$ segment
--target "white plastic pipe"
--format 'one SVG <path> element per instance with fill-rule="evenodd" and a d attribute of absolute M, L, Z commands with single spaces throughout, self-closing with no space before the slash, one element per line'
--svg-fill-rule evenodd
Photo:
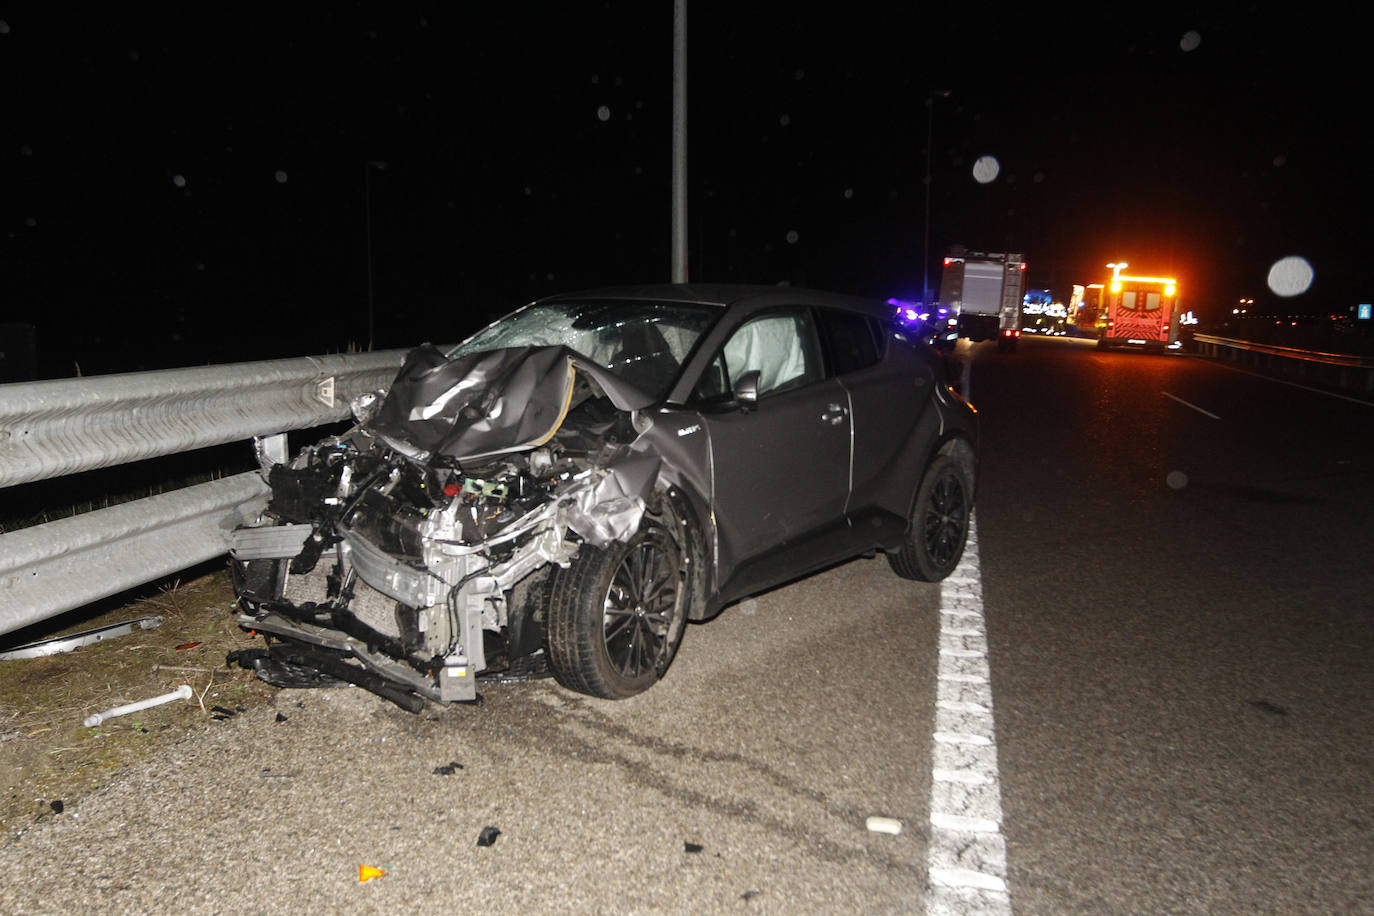
<path fill-rule="evenodd" d="M 116 707 L 101 713 L 94 714 L 86 718 L 83 723 L 86 728 L 98 726 L 108 719 L 140 711 L 149 708 L 171 702 L 178 699 L 189 699 L 192 695 L 192 688 L 188 685 L 184 684 L 172 692 L 145 700 Z"/>

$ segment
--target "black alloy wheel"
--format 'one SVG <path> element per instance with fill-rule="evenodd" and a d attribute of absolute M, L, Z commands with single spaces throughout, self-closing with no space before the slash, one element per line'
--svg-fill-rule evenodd
<path fill-rule="evenodd" d="M 960 562 L 967 539 L 971 517 L 973 488 L 970 474 L 965 465 L 950 455 L 939 455 L 930 465 L 917 491 L 907 535 L 900 549 L 888 554 L 889 565 L 900 577 L 922 581 L 940 581 L 949 575 Z"/>

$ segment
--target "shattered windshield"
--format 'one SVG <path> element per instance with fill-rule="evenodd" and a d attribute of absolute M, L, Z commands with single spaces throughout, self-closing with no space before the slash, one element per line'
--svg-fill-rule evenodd
<path fill-rule="evenodd" d="M 704 306 L 642 302 L 609 302 L 581 301 L 530 305 L 483 329 L 448 354 L 452 358 L 498 349 L 531 346 L 565 346 L 656 398 L 665 395 L 687 356 L 701 336 L 720 314 L 720 309 Z"/>

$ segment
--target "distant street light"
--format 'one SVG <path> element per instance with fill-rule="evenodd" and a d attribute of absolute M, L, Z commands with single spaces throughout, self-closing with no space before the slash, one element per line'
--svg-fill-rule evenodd
<path fill-rule="evenodd" d="M 372 352 L 374 343 L 374 312 L 370 206 L 370 177 L 374 168 L 381 172 L 387 169 L 386 161 L 374 161 L 364 162 L 365 216 L 367 293 L 367 351 Z"/>
<path fill-rule="evenodd" d="M 928 304 L 930 300 L 929 269 L 931 184 L 932 186 L 931 168 L 933 128 L 933 103 L 935 98 L 948 98 L 952 92 L 948 90 L 930 90 L 927 94 L 925 101 L 928 116 L 927 123 L 926 165 L 924 182 L 925 188 L 924 238 L 923 259 L 923 286 L 922 301 L 923 305 Z"/>

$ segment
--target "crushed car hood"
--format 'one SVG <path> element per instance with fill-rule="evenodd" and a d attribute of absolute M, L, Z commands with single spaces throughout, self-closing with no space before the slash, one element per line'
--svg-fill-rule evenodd
<path fill-rule="evenodd" d="M 424 462 L 439 455 L 466 462 L 535 447 L 548 440 L 560 427 L 571 403 L 577 373 L 581 372 L 621 411 L 639 410 L 653 402 L 649 395 L 564 346 L 507 348 L 448 358 L 438 348 L 427 344 L 410 352 L 386 396 L 367 428 L 399 451 Z"/>

